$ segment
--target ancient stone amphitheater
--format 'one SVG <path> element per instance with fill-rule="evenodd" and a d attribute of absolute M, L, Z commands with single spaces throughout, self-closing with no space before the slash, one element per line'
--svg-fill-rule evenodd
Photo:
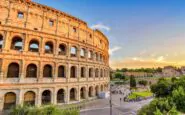
<path fill-rule="evenodd" d="M 108 40 L 104 34 L 98 30 L 93 30 L 88 27 L 86 22 L 63 12 L 28 0 L 0 0 L 0 74 L 0 110 L 8 109 L 13 106 L 18 105 L 27 104 L 39 106 L 45 104 L 51 103 L 52 104 L 66 104 L 75 103 L 84 100 L 89 100 L 97 97 L 99 93 L 108 90 L 109 76 L 109 56 L 108 54 L 109 44 Z"/>

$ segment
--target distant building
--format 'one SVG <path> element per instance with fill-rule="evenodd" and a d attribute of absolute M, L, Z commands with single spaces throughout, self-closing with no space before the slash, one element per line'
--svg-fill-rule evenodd
<path fill-rule="evenodd" d="M 175 77 L 180 76 L 182 72 L 181 71 L 181 70 L 176 68 L 172 66 L 165 66 L 162 70 L 162 76 L 165 77 Z"/>
<path fill-rule="evenodd" d="M 128 76 L 141 77 L 149 77 L 153 76 L 153 73 L 143 72 L 124 72 L 123 74 L 124 76 Z"/>

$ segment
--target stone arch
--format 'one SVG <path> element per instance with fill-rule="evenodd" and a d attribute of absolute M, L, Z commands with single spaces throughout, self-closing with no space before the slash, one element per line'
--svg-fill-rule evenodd
<path fill-rule="evenodd" d="M 100 95 L 99 94 L 99 86 L 97 85 L 96 84 L 95 91 L 96 96 Z"/>
<path fill-rule="evenodd" d="M 89 68 L 89 78 L 92 78 L 93 76 L 93 68 Z"/>
<path fill-rule="evenodd" d="M 4 48 L 3 47 L 3 41 L 4 43 L 3 35 L 0 34 L 0 49 Z"/>
<path fill-rule="evenodd" d="M 85 77 L 86 69 L 85 67 L 81 67 L 81 72 L 80 70 L 81 74 L 81 78 L 84 78 Z"/>
<path fill-rule="evenodd" d="M 39 52 L 39 41 L 35 39 L 32 39 L 29 43 L 29 51 L 34 52 Z"/>
<path fill-rule="evenodd" d="M 3 108 L 4 110 L 11 109 L 11 108 L 16 106 L 16 94 L 13 92 L 9 92 L 5 94 L 4 97 L 4 107 Z"/>
<path fill-rule="evenodd" d="M 17 36 L 16 36 L 12 38 L 11 45 L 11 49 L 13 50 L 22 51 L 23 47 L 23 39 L 21 37 Z"/>
<path fill-rule="evenodd" d="M 42 104 L 44 105 L 52 103 L 51 102 L 51 91 L 49 90 L 44 90 L 42 93 Z"/>
<path fill-rule="evenodd" d="M 76 46 L 72 46 L 70 50 L 70 53 L 71 57 L 77 57 L 77 50 L 78 50 Z"/>
<path fill-rule="evenodd" d="M 8 67 L 7 79 L 8 78 L 18 78 L 19 76 L 19 70 L 20 72 L 19 68 L 20 68 L 18 63 L 12 62 L 14 63 L 10 63 Z"/>
<path fill-rule="evenodd" d="M 43 77 L 50 78 L 52 78 L 52 66 L 48 64 L 47 63 L 44 67 L 43 72 Z"/>
<path fill-rule="evenodd" d="M 95 70 L 95 77 L 99 77 L 99 69 L 97 67 Z"/>
<path fill-rule="evenodd" d="M 85 48 L 81 48 L 80 53 L 81 58 L 85 58 L 85 52 L 86 52 Z"/>
<path fill-rule="evenodd" d="M 76 72 L 77 74 L 77 67 L 75 66 L 71 66 L 70 73 L 70 78 L 76 78 L 77 77 Z"/>
<path fill-rule="evenodd" d="M 93 88 L 93 86 L 90 86 L 89 89 L 88 95 L 89 97 L 93 97 L 93 91 L 94 93 Z"/>
<path fill-rule="evenodd" d="M 53 53 L 54 48 L 53 43 L 52 41 L 47 41 L 45 44 L 45 53 L 49 53 L 49 54 Z"/>
<path fill-rule="evenodd" d="M 60 44 L 59 46 L 59 50 L 58 54 L 61 55 L 66 55 L 67 50 L 67 46 L 64 44 Z"/>
<path fill-rule="evenodd" d="M 64 65 L 60 65 L 58 68 L 58 77 L 61 78 L 65 78 L 66 77 L 65 74 L 65 66 Z"/>
<path fill-rule="evenodd" d="M 57 103 L 65 103 L 65 90 L 63 89 L 59 89 L 57 93 Z"/>
<path fill-rule="evenodd" d="M 93 51 L 91 50 L 90 49 L 88 53 L 88 57 L 91 61 L 93 58 Z"/>
<path fill-rule="evenodd" d="M 24 96 L 24 104 L 27 105 L 34 106 L 35 104 L 36 96 L 35 92 L 31 91 L 29 91 L 25 93 Z"/>
<path fill-rule="evenodd" d="M 86 99 L 86 87 L 82 87 L 80 90 L 80 98 L 82 99 Z"/>
<path fill-rule="evenodd" d="M 77 92 L 76 88 L 71 88 L 70 91 L 70 101 L 76 101 L 77 99 Z"/>
<path fill-rule="evenodd" d="M 34 64 L 30 64 L 27 66 L 26 73 L 26 77 L 29 78 L 37 78 L 37 66 Z"/>

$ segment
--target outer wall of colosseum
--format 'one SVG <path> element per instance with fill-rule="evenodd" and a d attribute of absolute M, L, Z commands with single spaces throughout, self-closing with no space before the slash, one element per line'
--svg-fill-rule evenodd
<path fill-rule="evenodd" d="M 11 106 L 15 106 L 17 104 L 32 104 L 38 106 L 49 103 L 55 104 L 74 103 L 81 101 L 95 98 L 99 92 L 108 90 L 109 76 L 109 54 L 108 56 L 109 42 L 105 35 L 99 31 L 90 29 L 85 22 L 77 18 L 55 9 L 32 2 L 29 2 L 25 0 L 0 0 L 0 110 L 7 109 Z"/>

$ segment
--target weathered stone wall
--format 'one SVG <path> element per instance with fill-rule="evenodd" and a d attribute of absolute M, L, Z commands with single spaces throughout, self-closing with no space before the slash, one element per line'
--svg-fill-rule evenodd
<path fill-rule="evenodd" d="M 0 34 L 2 37 L 2 46 L 0 54 L 0 110 L 2 110 L 4 106 L 4 95 L 9 92 L 12 92 L 16 94 L 16 104 L 23 104 L 24 100 L 24 94 L 28 91 L 33 91 L 36 95 L 35 101 L 35 105 L 40 106 L 42 101 L 41 97 L 43 90 L 50 90 L 52 95 L 51 96 L 51 103 L 55 104 L 59 104 L 56 97 L 59 89 L 65 89 L 65 103 L 75 103 L 69 100 L 70 96 L 69 92 L 71 88 L 75 88 L 77 92 L 77 99 L 75 102 L 81 101 L 80 94 L 80 89 L 85 86 L 85 91 L 86 99 L 91 99 L 88 97 L 89 87 L 93 86 L 93 93 L 94 97 L 96 91 L 108 91 L 109 73 L 109 58 L 108 51 L 109 47 L 108 38 L 99 31 L 90 29 L 85 22 L 79 19 L 65 13 L 49 7 L 45 6 L 32 2 L 26 2 L 23 0 L 0 0 Z M 7 74 L 10 63 L 15 63 L 19 65 L 19 78 L 8 78 Z M 26 74 L 27 68 L 29 64 L 35 64 L 37 67 L 37 78 L 26 78 Z M 22 50 L 16 50 L 11 48 L 12 42 L 15 35 L 22 39 Z M 43 69 L 46 64 L 49 64 L 52 68 L 52 78 L 45 78 L 43 75 Z M 29 50 L 29 45 L 31 40 L 37 40 L 39 44 L 39 52 L 33 52 Z M 65 78 L 58 78 L 58 67 L 62 64 L 65 68 Z M 53 45 L 53 53 L 45 53 L 45 45 L 49 40 Z M 59 45 L 63 43 L 66 47 L 65 55 L 59 55 Z M 71 79 L 70 75 L 70 69 L 72 66 L 76 66 L 76 77 Z M 70 51 L 72 46 L 75 46 L 77 49 L 76 57 L 71 57 L 71 53 Z M 85 77 L 81 78 L 81 67 L 85 67 Z M 93 75 L 90 79 L 89 74 L 89 68 L 93 68 Z M 93 57 L 91 60 L 88 56 L 88 53 L 92 50 Z M 85 49 L 85 55 L 82 59 L 81 53 L 81 49 Z M 95 69 L 99 69 L 98 76 L 99 77 L 95 77 Z M 98 89 L 94 88 L 98 86 Z"/>

